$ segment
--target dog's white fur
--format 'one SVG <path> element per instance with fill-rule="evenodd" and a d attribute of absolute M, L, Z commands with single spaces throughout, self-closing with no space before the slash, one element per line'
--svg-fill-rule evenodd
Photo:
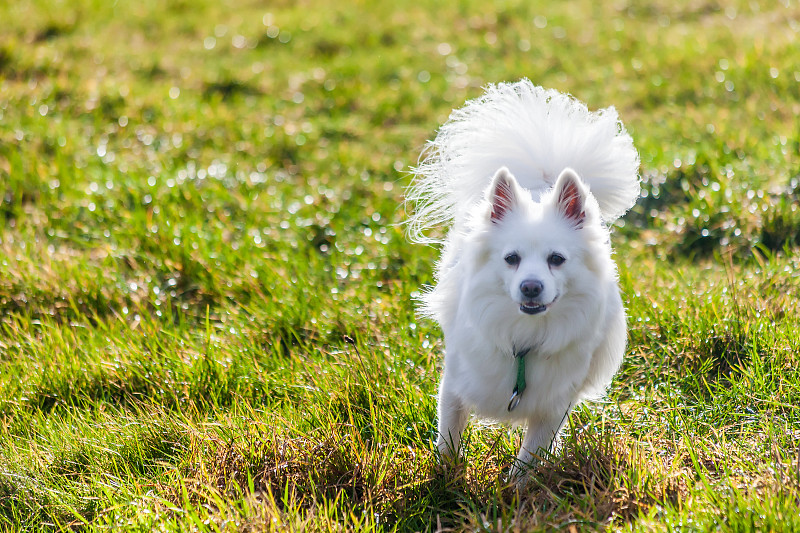
<path fill-rule="evenodd" d="M 638 154 L 613 107 L 593 113 L 573 97 L 523 81 L 489 86 L 484 96 L 455 111 L 429 146 L 406 198 L 416 205 L 409 229 L 416 240 L 436 241 L 422 233 L 435 225 L 450 224 L 437 271 L 436 286 L 422 297 L 422 312 L 440 322 L 447 350 L 439 393 L 438 449 L 444 458 L 458 453 L 470 410 L 494 420 L 527 423 L 528 427 L 513 472 L 517 476 L 541 449 L 549 449 L 570 411 L 580 400 L 601 397 L 619 366 L 626 346 L 626 323 L 606 225 L 633 206 L 639 193 Z M 514 411 L 507 410 L 516 381 L 515 350 L 531 349 L 526 359 L 527 387 Z"/>

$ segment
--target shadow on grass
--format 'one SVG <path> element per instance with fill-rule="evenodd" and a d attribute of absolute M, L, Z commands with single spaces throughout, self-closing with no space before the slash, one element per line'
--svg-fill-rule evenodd
<path fill-rule="evenodd" d="M 560 455 L 546 457 L 530 471 L 527 484 L 521 489 L 506 479 L 507 466 L 512 458 L 491 447 L 468 455 L 459 469 L 444 473 L 428 448 L 362 442 L 350 426 L 342 424 L 322 438 L 274 436 L 274 440 L 253 440 L 249 444 L 217 442 L 216 454 L 206 468 L 215 474 L 208 480 L 215 492 L 252 499 L 253 515 L 246 518 L 254 529 L 276 518 L 282 522 L 291 517 L 306 523 L 316 522 L 322 512 L 347 529 L 347 516 L 370 517 L 386 528 L 400 530 L 500 530 L 523 531 L 579 524 L 581 530 L 631 523 L 652 506 L 677 503 L 685 489 L 673 478 L 639 452 L 634 442 L 585 434 L 568 439 Z M 194 471 L 186 479 L 200 479 Z"/>

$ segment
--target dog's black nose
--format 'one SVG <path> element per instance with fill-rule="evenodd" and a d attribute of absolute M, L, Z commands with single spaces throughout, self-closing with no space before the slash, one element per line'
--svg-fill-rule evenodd
<path fill-rule="evenodd" d="M 523 296 L 527 298 L 535 298 L 539 296 L 543 290 L 543 284 L 538 280 L 524 280 L 520 285 L 520 290 Z"/>

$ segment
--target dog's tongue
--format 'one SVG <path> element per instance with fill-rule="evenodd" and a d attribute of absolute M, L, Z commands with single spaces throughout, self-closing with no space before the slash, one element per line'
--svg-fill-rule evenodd
<path fill-rule="evenodd" d="M 524 313 L 530 315 L 534 315 L 546 310 L 547 307 L 544 305 L 530 305 L 520 304 L 520 310 Z"/>

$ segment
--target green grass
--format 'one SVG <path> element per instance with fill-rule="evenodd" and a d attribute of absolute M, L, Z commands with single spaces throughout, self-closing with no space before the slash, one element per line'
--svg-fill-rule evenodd
<path fill-rule="evenodd" d="M 0 29 L 0 529 L 9 531 L 499 530 L 800 531 L 800 304 L 800 48 L 800 7 L 793 1 L 601 2 L 418 2 L 413 5 L 370 2 L 177 2 L 25 1 L 0 4 Z M 504 479 L 521 431 L 472 422 L 467 434 L 468 460 L 459 475 L 442 476 L 434 458 L 435 396 L 443 343 L 436 325 L 414 316 L 414 295 L 431 280 L 437 249 L 407 243 L 402 226 L 407 169 L 453 108 L 480 94 L 483 84 L 523 77 L 573 94 L 595 108 L 615 104 L 641 152 L 644 198 L 613 230 L 630 331 L 627 358 L 604 403 L 582 406 L 571 415 L 562 450 L 535 468 L 528 488 L 518 494 Z"/>

